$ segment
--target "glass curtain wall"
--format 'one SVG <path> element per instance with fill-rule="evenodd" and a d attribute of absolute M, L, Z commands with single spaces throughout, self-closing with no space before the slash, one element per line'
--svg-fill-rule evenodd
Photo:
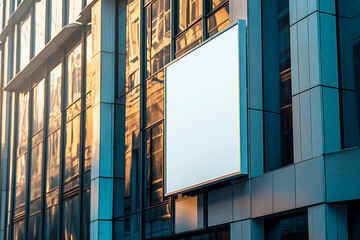
<path fill-rule="evenodd" d="M 140 0 L 130 0 L 126 1 L 118 1 L 118 59 L 119 63 L 115 110 L 115 169 L 126 169 L 123 173 L 114 173 L 119 177 L 124 179 L 124 183 L 115 181 L 114 188 L 115 203 L 114 210 L 114 221 L 115 236 L 124 239 L 157 239 L 161 237 L 175 238 L 174 223 L 175 219 L 173 215 L 175 197 L 164 197 L 164 122 L 164 66 L 205 39 L 214 35 L 229 25 L 229 12 L 228 1 L 176 0 L 174 6 L 170 0 L 146 0 L 142 6 Z M 218 239 L 230 239 L 227 229 L 224 234 L 210 233 L 199 234 L 193 238 L 202 237 L 219 236 Z M 140 39 L 147 41 L 145 46 L 140 45 Z M 179 239 L 192 239 L 192 237 L 181 238 L 179 234 Z M 206 190 L 199 195 L 207 194 Z M 207 224 L 201 227 L 207 229 Z M 126 28 L 126 37 L 123 33 Z"/>
<path fill-rule="evenodd" d="M 35 38 L 34 51 L 34 56 L 35 56 L 42 50 L 45 45 L 46 40 L 45 37 L 45 33 L 46 27 L 45 23 L 46 15 L 46 0 L 35 1 L 35 9 L 34 13 L 35 15 L 34 34 Z"/>
<path fill-rule="evenodd" d="M 289 2 L 289 0 L 277 0 L 276 3 L 267 1 L 262 1 L 262 22 L 263 44 L 263 76 L 264 132 L 264 165 L 265 171 L 270 171 L 293 163 L 293 145 L 292 110 L 291 79 L 290 46 Z"/>
<path fill-rule="evenodd" d="M 342 148 L 347 148 L 359 146 L 360 142 L 359 125 L 360 87 L 360 30 L 358 26 L 360 23 L 360 2 L 357 0 L 350 0 L 348 1 L 337 1 L 338 43 L 339 77 L 340 97 L 342 144 Z"/>

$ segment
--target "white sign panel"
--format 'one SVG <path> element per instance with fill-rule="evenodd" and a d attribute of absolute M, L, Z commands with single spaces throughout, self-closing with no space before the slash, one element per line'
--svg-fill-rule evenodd
<path fill-rule="evenodd" d="M 247 173 L 247 108 L 246 85 L 246 30 L 245 21 L 239 21 L 178 60 L 166 67 L 165 88 L 165 194 L 169 195 L 195 188 L 217 181 Z"/>

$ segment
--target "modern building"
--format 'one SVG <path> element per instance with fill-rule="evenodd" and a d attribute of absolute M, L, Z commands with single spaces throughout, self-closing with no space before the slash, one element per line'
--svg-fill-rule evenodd
<path fill-rule="evenodd" d="M 341 239 L 360 239 L 360 16 L 360 1 L 355 0 L 65 0 L 0 0 L 0 142 L 0 240 L 62 239 L 67 240 L 147 239 L 216 240 Z M 241 94 L 239 120 L 246 127 L 226 132 L 241 138 L 236 153 L 241 154 L 241 174 L 222 175 L 184 188 L 169 187 L 174 176 L 181 176 L 175 183 L 194 181 L 211 170 L 222 169 L 230 158 L 226 147 L 235 143 L 229 139 L 210 134 L 230 128 L 225 117 L 224 124 L 212 125 L 212 117 L 196 126 L 209 127 L 205 137 L 223 147 L 222 152 L 204 145 L 207 141 L 196 142 L 198 136 L 187 128 L 181 128 L 179 141 L 173 141 L 170 120 L 173 113 L 181 114 L 197 105 L 203 98 L 220 105 L 209 108 L 212 113 L 228 109 L 226 100 L 237 88 L 229 87 L 229 94 L 208 92 L 212 76 L 225 75 L 216 79 L 219 89 L 224 90 L 229 82 L 227 67 L 235 61 L 242 85 L 235 94 Z M 178 108 L 172 108 L 167 93 L 175 90 L 168 83 L 173 83 L 170 71 L 215 42 L 219 48 L 206 48 L 207 59 L 229 64 L 208 67 L 196 74 L 201 84 L 186 71 L 177 72 L 188 74 L 176 92 Z M 220 45 L 232 28 L 238 31 L 239 49 Z M 199 160 L 206 162 L 207 158 L 192 159 L 197 149 L 214 159 L 219 168 L 209 163 L 195 169 L 191 164 Z M 179 126 L 193 116 L 175 117 Z M 231 59 L 218 57 L 221 53 L 239 56 Z M 195 142 L 190 150 L 184 147 L 187 139 Z M 174 171 L 168 167 L 173 162 L 180 170 Z M 192 61 L 194 65 L 205 66 L 202 61 Z"/>

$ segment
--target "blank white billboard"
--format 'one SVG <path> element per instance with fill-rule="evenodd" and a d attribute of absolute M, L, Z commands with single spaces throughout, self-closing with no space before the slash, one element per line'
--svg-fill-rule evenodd
<path fill-rule="evenodd" d="M 165 194 L 169 195 L 195 188 L 217 181 L 247 173 L 247 106 L 246 83 L 246 30 L 245 21 L 240 21 L 207 41 L 197 48 L 165 68 L 165 78 Z"/>

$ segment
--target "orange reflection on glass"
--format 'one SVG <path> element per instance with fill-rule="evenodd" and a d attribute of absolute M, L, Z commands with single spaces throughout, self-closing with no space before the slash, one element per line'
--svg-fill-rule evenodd
<path fill-rule="evenodd" d="M 216 13 L 209 17 L 207 21 L 208 23 L 207 25 L 209 37 L 210 37 L 221 31 L 223 29 L 229 25 L 229 5 L 226 5 L 226 6 L 217 11 Z"/>
<path fill-rule="evenodd" d="M 85 117 L 86 121 L 85 126 L 85 140 L 84 159 L 84 172 L 90 170 L 91 166 L 91 160 L 92 150 L 91 152 L 92 146 L 92 133 L 93 125 L 92 108 L 90 108 L 85 111 Z"/>
<path fill-rule="evenodd" d="M 146 125 L 149 126 L 164 118 L 164 72 L 162 71 L 157 74 L 146 82 L 146 98 L 147 96 L 146 103 Z"/>
<path fill-rule="evenodd" d="M 79 173 L 79 164 L 80 142 L 80 116 L 77 116 L 71 121 L 66 124 L 65 139 L 65 153 L 64 176 L 64 181 L 68 180 Z"/>
<path fill-rule="evenodd" d="M 16 172 L 15 191 L 15 207 L 18 207 L 25 203 L 25 189 L 26 183 L 25 178 L 26 164 L 26 154 L 23 155 L 17 159 L 16 164 Z"/>
<path fill-rule="evenodd" d="M 19 156 L 25 152 L 27 151 L 28 132 L 29 128 L 29 92 L 25 93 L 20 93 L 19 96 L 19 111 L 18 138 L 18 155 L 16 156 Z"/>
<path fill-rule="evenodd" d="M 61 82 L 61 74 L 62 66 L 63 65 L 59 64 L 50 72 L 50 81 L 49 86 L 50 84 L 49 95 L 49 133 L 51 133 L 57 129 L 61 126 L 61 87 L 62 89 Z"/>

